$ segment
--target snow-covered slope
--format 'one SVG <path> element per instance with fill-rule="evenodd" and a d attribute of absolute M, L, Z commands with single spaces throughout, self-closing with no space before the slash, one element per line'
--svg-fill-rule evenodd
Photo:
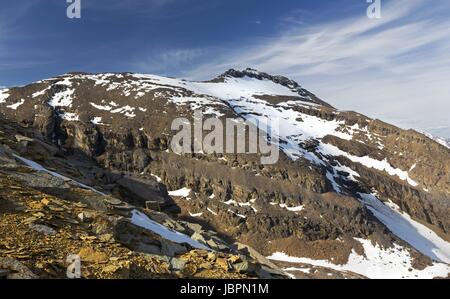
<path fill-rule="evenodd" d="M 368 240 L 357 239 L 363 246 L 365 254 L 364 256 L 358 254 L 354 251 L 350 254 L 348 262 L 342 265 L 338 265 L 326 260 L 315 260 L 307 258 L 303 258 L 291 257 L 281 252 L 276 252 L 268 258 L 275 261 L 281 261 L 296 264 L 303 264 L 323 267 L 340 271 L 349 271 L 360 274 L 366 277 L 374 279 L 426 279 L 432 277 L 446 277 L 450 271 L 450 265 L 442 263 L 436 263 L 421 270 L 413 269 L 411 264 L 412 258 L 406 249 L 396 244 L 394 248 L 390 249 L 384 249 Z M 295 271 L 296 267 L 289 267 L 287 271 Z"/>
<path fill-rule="evenodd" d="M 434 232 L 422 224 L 414 220 L 406 213 L 401 211 L 399 207 L 392 202 L 386 203 L 382 203 L 376 196 L 376 194 L 360 194 L 363 201 L 378 219 L 383 223 L 395 234 L 403 240 L 407 242 L 421 252 L 434 260 L 450 264 L 450 244 L 441 238 Z"/>

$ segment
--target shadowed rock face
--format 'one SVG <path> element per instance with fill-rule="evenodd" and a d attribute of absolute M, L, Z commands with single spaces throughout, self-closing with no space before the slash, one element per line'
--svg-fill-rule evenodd
<path fill-rule="evenodd" d="M 387 202 L 439 234 L 441 238 L 449 240 L 450 150 L 422 134 L 404 130 L 354 112 L 338 111 L 291 80 L 247 69 L 243 71 L 230 70 L 210 82 L 192 82 L 149 75 L 129 74 L 92 74 L 74 73 L 1 92 L 8 95 L 0 105 L 0 111 L 6 127 L 12 122 L 28 128 L 31 140 L 16 138 L 11 143 L 12 148 L 21 154 L 133 205 L 166 211 L 176 218 L 195 222 L 216 232 L 227 242 L 239 241 L 252 246 L 266 256 L 281 250 L 290 255 L 346 263 L 351 251 L 364 252 L 356 239 L 371 240 L 382 248 L 400 245 L 407 249 L 416 265 L 427 258 L 415 250 L 418 246 L 390 226 L 395 224 L 381 220 L 371 209 L 375 206 L 365 199 L 367 194 L 375 195 L 378 200 Z M 193 120 L 193 112 L 200 109 L 206 113 L 204 117 L 257 119 L 261 117 L 282 120 L 279 133 L 281 153 L 279 161 L 273 165 L 261 165 L 260 154 L 201 154 L 177 155 L 168 148 L 173 135 L 170 124 L 177 116 Z M 189 196 L 169 196 L 168 190 L 190 189 Z"/>
<path fill-rule="evenodd" d="M 81 155 L 69 159 L 54 146 L 39 139 L 39 135 L 31 130 L 0 119 L 0 236 L 0 277 L 13 279 L 22 278 L 66 278 L 67 267 L 73 262 L 67 258 L 73 255 L 79 256 L 81 263 L 81 278 L 227 278 L 231 279 L 250 278 L 288 278 L 277 266 L 267 261 L 254 250 L 244 250 L 237 245 L 222 240 L 215 232 L 207 230 L 195 223 L 174 219 L 165 213 L 140 208 L 143 199 L 155 201 L 157 209 L 174 210 L 169 207 L 171 202 L 163 185 L 151 179 L 145 180 L 110 172 L 99 168 L 92 159 Z M 27 150 L 23 153 L 29 158 L 40 158 L 46 149 L 45 163 L 53 166 L 51 170 L 19 155 L 18 149 Z M 93 184 L 98 190 L 84 184 L 79 181 Z M 114 195 L 116 187 L 120 189 L 118 196 Z M 110 191 L 111 195 L 105 194 L 99 190 Z M 136 214 L 140 215 L 138 220 L 134 219 Z"/>

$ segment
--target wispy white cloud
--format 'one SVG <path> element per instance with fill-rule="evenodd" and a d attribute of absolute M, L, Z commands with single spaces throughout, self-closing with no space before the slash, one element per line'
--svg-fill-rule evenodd
<path fill-rule="evenodd" d="M 442 126 L 450 126 L 450 86 L 447 81 L 450 76 L 450 1 L 403 0 L 384 1 L 382 19 L 374 20 L 367 18 L 363 10 L 360 16 L 353 16 L 337 21 L 321 23 L 309 27 L 304 24 L 297 24 L 291 19 L 292 27 L 280 36 L 254 41 L 249 45 L 240 45 L 239 49 L 235 50 L 229 48 L 213 60 L 187 72 L 188 77 L 203 79 L 231 67 L 239 68 L 251 66 L 264 71 L 286 75 L 296 79 L 334 105 L 343 109 L 352 109 L 408 127 L 420 128 Z"/>
<path fill-rule="evenodd" d="M 206 53 L 206 50 L 200 49 L 191 49 L 174 49 L 162 51 L 156 55 L 150 55 L 142 60 L 135 62 L 134 69 L 145 72 L 154 72 L 163 73 L 174 69 L 187 67 L 197 60 Z"/>

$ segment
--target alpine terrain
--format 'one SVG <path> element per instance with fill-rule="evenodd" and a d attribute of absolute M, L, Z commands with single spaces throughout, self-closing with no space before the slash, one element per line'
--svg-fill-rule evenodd
<path fill-rule="evenodd" d="M 448 144 L 412 130 L 405 130 L 355 112 L 338 110 L 288 78 L 247 69 L 242 71 L 230 70 L 210 81 L 198 82 L 136 73 L 71 73 L 18 87 L 0 90 L 0 277 L 60 278 L 67 276 L 68 256 L 75 255 L 81 259 L 81 278 L 160 278 L 183 277 L 216 278 L 450 278 L 450 149 Z M 203 111 L 203 118 L 246 120 L 254 124 L 279 120 L 279 127 L 272 127 L 280 149 L 279 160 L 274 164 L 261 164 L 262 153 L 250 154 L 195 153 L 179 154 L 171 150 L 171 142 L 177 131 L 172 129 L 173 120 L 180 117 L 193 123 L 196 111 Z"/>

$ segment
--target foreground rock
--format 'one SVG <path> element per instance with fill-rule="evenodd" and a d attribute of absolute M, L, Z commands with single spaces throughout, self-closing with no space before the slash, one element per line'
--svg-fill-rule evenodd
<path fill-rule="evenodd" d="M 11 140 L 3 139 L 3 143 L 0 147 L 0 236 L 0 278 L 67 278 L 67 268 L 74 262 L 70 257 L 75 255 L 81 259 L 81 278 L 185 278 L 189 277 L 206 278 L 256 278 L 260 277 L 285 278 L 285 274 L 279 270 L 269 268 L 260 264 L 249 255 L 242 254 L 225 245 L 221 251 L 199 250 L 186 243 L 177 243 L 167 239 L 162 235 L 134 224 L 131 218 L 132 212 L 139 208 L 113 197 L 104 195 L 99 192 L 55 172 L 28 167 L 8 145 Z M 153 222 L 169 230 L 164 224 L 179 229 L 179 233 L 194 234 L 193 228 L 205 235 L 210 234 L 201 228 L 187 222 L 179 222 L 160 212 L 143 210 Z M 241 263 L 248 263 L 254 266 L 245 268 L 237 266 Z"/>

